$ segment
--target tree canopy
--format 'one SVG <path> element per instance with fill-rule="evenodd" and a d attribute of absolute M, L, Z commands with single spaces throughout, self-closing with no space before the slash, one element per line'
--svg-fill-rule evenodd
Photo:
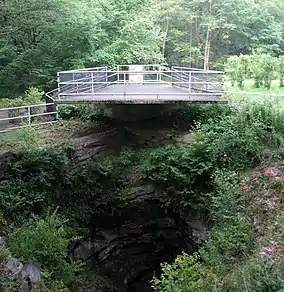
<path fill-rule="evenodd" d="M 81 67 L 138 63 L 155 63 L 159 62 L 175 65 L 222 69 L 224 62 L 229 56 L 254 53 L 257 49 L 277 57 L 284 52 L 284 5 L 282 0 L 143 0 L 136 1 L 130 0 L 0 0 L 0 95 L 4 97 L 21 94 L 32 85 L 45 90 L 55 87 L 56 71 Z"/>

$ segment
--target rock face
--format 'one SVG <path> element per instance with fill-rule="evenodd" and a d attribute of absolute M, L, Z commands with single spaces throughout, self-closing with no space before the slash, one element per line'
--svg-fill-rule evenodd
<path fill-rule="evenodd" d="M 12 159 L 14 155 L 11 151 L 2 149 L 0 149 L 0 181 L 5 178 L 9 165 L 9 163 Z"/>
<path fill-rule="evenodd" d="M 1 262 L 0 263 L 0 272 L 11 281 L 16 281 L 19 285 L 19 292 L 28 292 L 37 291 L 37 287 L 41 281 L 41 265 L 38 263 L 23 263 L 19 260 L 15 258 L 10 258 L 6 260 Z"/>
<path fill-rule="evenodd" d="M 177 254 L 184 250 L 188 252 L 195 251 L 198 246 L 198 242 L 206 232 L 206 226 L 205 221 L 195 212 L 190 212 L 185 216 L 160 206 L 158 198 L 158 194 L 152 186 L 135 187 L 127 194 L 126 203 L 121 206 L 117 213 L 98 219 L 94 219 L 94 229 L 89 239 L 75 247 L 71 252 L 73 258 L 90 262 L 99 267 L 106 275 L 110 275 L 112 279 L 117 285 L 118 291 L 143 291 L 143 287 L 137 285 L 137 283 L 146 283 L 151 280 L 155 272 L 159 271 L 160 262 L 172 261 Z"/>

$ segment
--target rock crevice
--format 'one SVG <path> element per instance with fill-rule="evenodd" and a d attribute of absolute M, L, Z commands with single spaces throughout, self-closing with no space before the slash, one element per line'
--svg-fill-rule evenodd
<path fill-rule="evenodd" d="M 162 207 L 159 200 L 159 195 L 152 186 L 143 186 L 134 188 L 128 198 L 128 203 L 123 205 L 115 215 L 111 216 L 106 216 L 102 218 L 94 218 L 93 229 L 89 238 L 83 242 L 74 247 L 70 252 L 73 258 L 89 262 L 97 267 L 106 275 L 111 276 L 120 291 L 143 291 L 146 287 L 137 286 L 137 283 L 147 283 L 155 274 L 159 272 L 160 263 L 173 260 L 183 249 L 190 253 L 197 250 L 198 244 L 207 229 L 206 222 L 197 212 L 188 210 L 186 216 L 169 209 Z"/>

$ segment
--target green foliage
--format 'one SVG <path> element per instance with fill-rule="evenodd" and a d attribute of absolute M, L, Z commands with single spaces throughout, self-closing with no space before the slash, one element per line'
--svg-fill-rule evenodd
<path fill-rule="evenodd" d="M 200 291 L 198 290 L 201 284 L 199 272 L 201 265 L 199 262 L 199 257 L 197 254 L 189 255 L 185 253 L 177 257 L 172 265 L 166 263 L 162 265 L 162 274 L 161 278 L 154 278 L 152 282 L 152 287 L 154 291 L 159 292 L 163 291 L 176 292 L 187 292 Z"/>
<path fill-rule="evenodd" d="M 263 48 L 267 53 L 278 54 L 283 50 L 283 36 L 282 32 L 283 16 L 283 2 L 279 0 L 270 1 L 266 0 L 261 2 L 256 1 L 242 0 L 235 1 L 231 0 L 216 0 L 211 2 L 207 2 L 202 0 L 181 0 L 177 1 L 167 0 L 158 2 L 161 17 L 159 21 L 165 36 L 164 50 L 167 58 L 168 63 L 194 67 L 202 67 L 204 64 L 204 60 L 210 56 L 210 66 L 216 68 L 220 68 L 220 64 L 225 57 L 230 56 L 252 53 L 256 48 Z M 209 49 L 210 53 L 208 56 L 205 49 Z"/>
<path fill-rule="evenodd" d="M 255 80 L 255 86 L 258 87 L 263 84 L 265 87 L 269 89 L 271 85 L 271 81 L 275 78 L 275 72 L 277 72 L 277 59 L 268 54 L 252 54 L 251 57 L 250 67 L 251 73 L 253 77 Z"/>
<path fill-rule="evenodd" d="M 214 192 L 210 196 L 210 205 L 209 207 L 212 219 L 219 224 L 231 220 L 239 218 L 243 218 L 245 213 L 245 204 L 243 195 L 239 192 L 239 178 L 236 172 L 232 172 L 216 171 L 214 174 L 214 178 L 213 182 L 214 188 Z"/>
<path fill-rule="evenodd" d="M 200 104 L 196 105 L 190 104 L 192 105 L 186 105 L 181 109 L 180 109 L 175 113 L 173 113 L 173 117 L 174 121 L 173 128 L 178 129 L 183 128 L 188 129 L 190 124 L 193 128 L 197 128 L 201 124 L 207 123 L 210 120 L 215 120 L 217 121 L 222 119 L 231 114 L 232 114 L 232 107 L 228 104 Z"/>
<path fill-rule="evenodd" d="M 95 216 L 99 216 L 104 213 L 110 208 L 115 207 L 121 190 L 127 187 L 129 182 L 125 179 L 138 161 L 137 155 L 132 151 L 123 151 L 120 158 L 112 159 L 97 159 L 81 166 L 76 165 L 76 160 L 73 159 L 73 149 L 67 146 L 56 149 L 45 149 L 27 150 L 17 154 L 8 171 L 9 179 L 1 183 L 0 188 L 0 207 L 6 219 L 17 224 L 26 218 L 32 213 L 40 215 L 45 213 L 49 210 L 58 206 L 61 213 L 62 213 L 72 220 L 72 224 L 85 227 L 91 220 Z M 78 196 L 81 200 L 78 204 Z"/>
<path fill-rule="evenodd" d="M 278 71 L 280 79 L 280 87 L 284 87 L 284 56 L 280 56 L 278 60 Z"/>
<path fill-rule="evenodd" d="M 206 161 L 206 157 L 200 149 L 191 147 L 187 148 L 184 148 L 172 146 L 167 146 L 163 148 L 153 150 L 149 156 L 149 161 L 142 166 L 143 178 L 153 182 L 165 190 L 165 195 L 162 199 L 166 205 L 176 202 L 179 205 L 184 207 L 189 205 L 198 207 L 199 193 L 207 189 L 212 165 L 210 161 Z"/>
<path fill-rule="evenodd" d="M 27 127 L 22 129 L 18 129 L 9 133 L 0 136 L 0 148 L 12 149 L 13 150 L 17 152 L 25 151 L 30 150 L 37 149 L 41 147 L 45 144 L 45 140 L 42 138 L 37 130 L 31 127 Z"/>
<path fill-rule="evenodd" d="M 114 66 L 118 64 L 141 63 L 139 62 L 154 63 L 159 62 L 162 58 L 159 49 L 162 42 L 159 29 L 154 23 L 158 16 L 151 1 L 131 2 L 127 3 L 123 1 L 85 0 L 81 1 L 75 0 L 28 0 L 20 3 L 16 0 L 0 2 L 0 25 L 1 29 L 0 52 L 0 92 L 1 96 L 13 97 L 24 92 L 28 87 L 37 86 L 47 90 L 55 86 L 56 78 L 56 72 L 68 69 L 105 65 Z"/>
<path fill-rule="evenodd" d="M 9 250 L 7 248 L 1 247 L 0 248 L 0 262 L 1 262 L 8 259 L 9 258 L 11 254 Z"/>
<path fill-rule="evenodd" d="M 220 271 L 225 268 L 232 265 L 235 262 L 239 261 L 252 250 L 253 244 L 253 236 L 251 231 L 248 225 L 243 218 L 240 219 L 236 218 L 236 219 L 226 222 L 221 225 L 215 225 L 211 231 L 210 236 L 206 245 L 201 251 L 201 253 L 207 264 L 214 267 L 220 266 Z"/>
<path fill-rule="evenodd" d="M 9 170 L 9 180 L 2 182 L 0 186 L 0 201 L 1 209 L 4 214 L 5 218 L 13 218 L 15 222 L 18 222 L 32 213 L 39 214 L 48 207 L 53 197 L 54 201 L 59 187 L 69 182 L 68 181 L 68 171 L 69 161 L 66 153 L 67 152 L 61 149 L 55 150 L 39 149 L 24 151 L 17 155 Z"/>
<path fill-rule="evenodd" d="M 93 121 L 91 122 L 100 121 L 106 121 L 107 119 L 106 115 L 104 114 L 104 110 L 99 108 L 95 108 L 88 105 L 89 106 L 81 105 L 59 105 L 58 109 L 59 111 L 59 118 L 60 118 L 64 120 L 76 119 L 84 121 Z"/>
<path fill-rule="evenodd" d="M 17 107 L 28 105 L 34 105 L 42 103 L 42 98 L 44 93 L 42 92 L 38 89 L 34 87 L 30 87 L 25 93 L 23 96 L 14 99 L 10 99 L 6 98 L 0 99 L 0 108 Z"/>
<path fill-rule="evenodd" d="M 241 55 L 240 57 L 236 56 L 232 56 L 227 59 L 227 61 L 225 65 L 225 71 L 226 73 L 233 85 L 234 85 L 236 81 L 239 87 L 239 88 L 243 88 L 243 83 L 248 73 L 248 60 L 247 56 Z"/>
<path fill-rule="evenodd" d="M 197 291 L 216 291 L 216 289 L 223 289 L 220 291 L 245 291 L 243 290 L 238 290 L 238 285 L 231 279 L 227 281 L 226 276 L 236 264 L 240 262 L 253 248 L 253 238 L 252 233 L 245 220 L 243 194 L 239 192 L 237 188 L 239 179 L 235 172 L 223 172 L 217 171 L 214 175 L 212 184 L 213 190 L 207 198 L 207 207 L 211 212 L 211 217 L 214 221 L 214 225 L 207 240 L 200 250 L 200 256 L 193 255 L 186 255 L 178 256 L 173 264 L 165 264 L 162 269 L 162 276 L 158 279 L 154 278 L 153 283 L 154 291 L 161 292 L 171 292 L 176 291 L 180 292 Z"/>
<path fill-rule="evenodd" d="M 266 260 L 262 260 L 260 261 L 256 261 L 249 264 L 245 272 L 246 276 L 245 283 L 248 290 L 253 292 L 272 291 L 279 292 L 283 291 L 284 287 L 283 267 L 281 267 L 277 274 L 275 271 L 275 264 L 277 264 L 272 261 Z"/>
<path fill-rule="evenodd" d="M 7 244 L 14 256 L 26 261 L 38 262 L 42 264 L 45 273 L 50 273 L 53 280 L 60 280 L 64 283 L 69 285 L 73 284 L 76 279 L 75 274 L 79 271 L 80 265 L 70 261 L 67 257 L 66 247 L 73 241 L 72 235 L 66 226 L 66 221 L 55 213 L 54 213 L 42 219 L 31 219 L 27 221 L 20 227 L 16 228 L 10 232 L 7 238 Z"/>

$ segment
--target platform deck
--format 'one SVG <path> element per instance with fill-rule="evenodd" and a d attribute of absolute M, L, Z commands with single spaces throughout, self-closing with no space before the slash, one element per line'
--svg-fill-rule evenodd
<path fill-rule="evenodd" d="M 110 85 L 94 93 L 65 94 L 55 99 L 56 103 L 97 103 L 109 103 L 132 104 L 152 104 L 175 103 L 185 102 L 188 103 L 217 103 L 219 102 L 224 103 L 225 101 L 222 97 L 222 93 L 192 92 L 188 92 L 188 90 L 179 88 L 166 84 L 113 84 L 115 85 Z"/>

